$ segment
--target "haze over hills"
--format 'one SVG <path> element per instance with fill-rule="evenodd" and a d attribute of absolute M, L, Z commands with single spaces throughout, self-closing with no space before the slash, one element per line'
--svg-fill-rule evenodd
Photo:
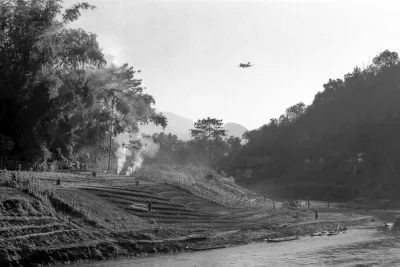
<path fill-rule="evenodd" d="M 227 134 L 228 136 L 232 135 L 236 137 L 242 138 L 243 133 L 247 130 L 245 127 L 240 124 L 235 123 L 231 122 L 224 124 L 224 129 L 228 131 Z"/>
<path fill-rule="evenodd" d="M 190 129 L 193 129 L 195 121 L 191 120 L 193 119 L 186 118 L 171 112 L 162 112 L 168 120 L 168 125 L 164 131 L 161 126 L 156 126 L 152 124 L 144 125 L 139 128 L 142 133 L 149 134 L 158 133 L 162 132 L 176 134 L 180 139 L 185 140 L 190 140 Z M 239 124 L 230 122 L 224 125 L 224 129 L 228 130 L 228 136 L 232 135 L 236 137 L 240 137 L 241 138 L 243 134 L 247 129 L 243 126 Z"/>

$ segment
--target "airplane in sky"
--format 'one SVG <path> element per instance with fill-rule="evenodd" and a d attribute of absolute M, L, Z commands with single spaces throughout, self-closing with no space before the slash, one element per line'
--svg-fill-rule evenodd
<path fill-rule="evenodd" d="M 252 64 L 251 66 L 251 62 L 246 63 L 248 64 L 240 63 L 239 67 L 243 68 L 247 68 L 253 66 Z"/>

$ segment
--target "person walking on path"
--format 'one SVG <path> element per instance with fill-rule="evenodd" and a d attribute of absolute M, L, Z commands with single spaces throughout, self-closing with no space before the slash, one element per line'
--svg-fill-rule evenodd
<path fill-rule="evenodd" d="M 151 199 L 148 204 L 148 210 L 151 214 L 152 210 L 152 204 Z"/>
<path fill-rule="evenodd" d="M 315 218 L 317 221 L 318 217 L 318 209 L 316 209 L 315 212 Z"/>

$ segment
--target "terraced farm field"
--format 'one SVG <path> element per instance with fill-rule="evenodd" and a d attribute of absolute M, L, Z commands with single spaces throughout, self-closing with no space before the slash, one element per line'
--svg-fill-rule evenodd
<path fill-rule="evenodd" d="M 107 229 L 116 229 L 120 230 L 138 228 L 148 223 L 147 221 L 138 217 L 111 203 L 107 200 L 85 191 L 74 188 L 61 188 L 54 191 L 54 194 L 76 208 L 79 212 L 84 214 L 86 218 L 98 226 Z"/>
<path fill-rule="evenodd" d="M 201 169 L 186 173 L 179 169 L 144 173 L 136 173 L 134 177 L 130 177 L 98 173 L 95 178 L 88 173 L 65 174 L 59 173 L 36 173 L 22 172 L 11 175 L 7 172 L 0 172 L 0 266 L 32 266 L 32 262 L 39 264 L 122 257 L 165 252 L 165 253 L 183 251 L 193 248 L 207 248 L 220 245 L 245 244 L 250 240 L 259 241 L 271 236 L 291 235 L 327 227 L 326 223 L 336 226 L 336 220 L 343 220 L 340 216 L 330 217 L 319 226 L 307 226 L 310 221 L 315 225 L 312 211 L 308 208 L 291 208 L 271 201 L 246 190 L 227 177 L 203 175 Z M 148 201 L 152 201 L 152 212 L 147 211 Z"/>
<path fill-rule="evenodd" d="M 255 222 L 264 220 L 270 213 L 267 209 L 272 210 L 269 206 L 259 202 L 253 204 L 248 201 L 257 196 L 226 179 L 207 180 L 200 177 L 183 177 L 181 173 L 177 171 L 176 176 L 170 173 L 166 174 L 162 172 L 137 173 L 135 177 L 122 176 L 103 173 L 98 173 L 95 178 L 89 173 L 64 174 L 58 173 L 22 173 L 22 177 L 35 177 L 43 188 L 51 188 L 54 196 L 61 201 L 66 203 L 81 216 L 70 218 L 80 226 L 94 226 L 109 229 L 119 230 L 128 229 L 143 229 L 154 226 L 171 225 L 178 227 L 199 227 L 226 228 L 239 227 L 251 220 Z M 150 200 L 152 204 L 152 212 L 148 211 L 147 206 Z M 61 179 L 61 185 L 57 185 L 57 179 Z M 135 183 L 140 180 L 139 186 Z"/>
<path fill-rule="evenodd" d="M 15 175 L 0 175 L 0 181 L 5 187 L 0 187 L 0 267 L 4 262 L 10 264 L 4 266 L 32 266 L 32 261 L 40 264 L 44 262 L 51 263 L 104 258 L 147 254 L 157 252 L 183 251 L 188 248 L 248 241 L 250 231 L 256 231 L 253 236 L 269 234 L 280 220 L 290 223 L 298 220 L 292 211 L 272 209 L 267 200 L 243 189 L 225 177 L 215 177 L 211 180 L 201 175 L 183 177 L 181 173 L 174 174 L 152 173 L 136 173 L 134 177 L 129 177 L 99 173 L 94 177 L 88 173 L 74 173 L 76 174 L 20 172 Z M 152 201 L 152 211 L 147 210 L 148 201 Z M 225 234 L 240 232 L 240 235 L 232 234 L 226 239 Z"/>
<path fill-rule="evenodd" d="M 36 248 L 38 243 L 41 246 L 63 246 L 67 244 L 74 244 L 78 242 L 84 242 L 96 238 L 92 235 L 82 231 L 74 225 L 56 216 L 56 211 L 52 208 L 50 203 L 45 203 L 27 194 L 23 193 L 18 190 L 10 188 L 2 188 L 0 196 L 1 205 L 0 214 L 0 248 L 10 248 L 14 247 L 25 248 Z"/>
<path fill-rule="evenodd" d="M 95 187 L 86 186 L 79 189 L 93 194 L 106 200 L 118 207 L 123 209 L 136 216 L 161 224 L 185 225 L 189 226 L 213 223 L 214 224 L 221 224 L 230 225 L 234 222 L 215 214 L 206 213 L 184 204 L 180 202 L 144 189 L 142 188 L 129 188 L 97 186 Z M 150 200 L 152 203 L 152 213 L 148 212 L 147 205 Z"/>
<path fill-rule="evenodd" d="M 156 193 L 170 200 L 184 205 L 200 212 L 221 215 L 225 215 L 229 214 L 229 209 L 225 206 L 194 194 L 187 190 L 172 185 L 164 184 L 158 184 L 154 183 L 141 186 L 144 189 Z"/>

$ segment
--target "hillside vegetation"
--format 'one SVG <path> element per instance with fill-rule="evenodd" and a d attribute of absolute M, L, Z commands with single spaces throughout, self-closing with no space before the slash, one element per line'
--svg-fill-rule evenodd
<path fill-rule="evenodd" d="M 363 69 L 357 67 L 350 73 L 344 75 L 344 79 L 330 79 L 323 87 L 323 91 L 317 93 L 312 104 L 307 106 L 301 102 L 288 108 L 284 114 L 259 128 L 245 133 L 244 137 L 248 143 L 242 147 L 240 152 L 230 158 L 223 167 L 228 173 L 235 174 L 237 170 L 243 171 L 247 169 L 253 170 L 252 179 L 242 183 L 263 192 L 262 185 L 279 189 L 279 195 L 293 197 L 331 198 L 338 200 L 346 200 L 358 198 L 376 199 L 381 198 L 400 199 L 396 189 L 400 183 L 400 138 L 400 65 L 397 53 L 386 50 L 375 57 L 370 65 Z"/>
<path fill-rule="evenodd" d="M 143 170 L 134 177 L 104 174 L 100 174 L 95 177 L 82 173 L 72 174 L 45 172 L 0 172 L 0 266 L 36 266 L 40 264 L 115 257 L 125 257 L 148 253 L 190 250 L 188 246 L 209 246 L 216 242 L 223 244 L 245 240 L 244 236 L 239 238 L 233 234 L 249 226 L 266 231 L 263 235 L 278 234 L 269 230 L 270 225 L 280 223 L 276 220 L 296 212 L 283 208 L 273 212 L 271 202 L 237 185 L 233 181 L 211 172 L 212 178 L 198 175 L 210 171 L 194 168 L 190 170 L 177 167 L 154 167 Z M 225 233 L 232 234 L 229 240 L 218 237 Z M 287 222 L 296 222 L 298 218 L 288 217 Z M 151 213 L 147 207 L 149 201 L 153 202 Z M 304 216 L 310 217 L 310 213 L 304 212 Z M 212 236 L 216 230 L 218 235 Z"/>
<path fill-rule="evenodd" d="M 244 146 L 241 139 L 232 135 L 237 125 L 230 124 L 232 134 L 225 129 L 222 120 L 208 117 L 197 121 L 190 130 L 191 140 L 180 140 L 177 135 L 161 133 L 125 140 L 118 143 L 115 139 L 123 134 L 135 136 L 141 126 L 151 123 L 164 129 L 168 124 L 168 119 L 154 108 L 155 100 L 142 85 L 141 71 L 127 64 L 119 66 L 107 62 L 95 34 L 67 26 L 78 19 L 82 13 L 96 7 L 84 2 L 63 9 L 60 0 L 16 1 L 0 1 L 0 125 L 5 126 L 0 128 L 0 166 L 17 168 L 16 160 L 27 164 L 25 169 L 43 170 L 70 169 L 80 170 L 82 165 L 115 172 L 118 163 L 122 174 L 129 174 L 143 164 L 206 164 L 211 168 L 218 169 L 219 174 L 240 178 L 246 170 L 252 170 L 251 179 L 241 183 L 259 191 L 286 197 L 331 198 L 337 200 L 346 200 L 359 198 L 376 199 L 384 198 L 395 199 L 399 198 L 396 190 L 400 173 L 399 137 L 400 123 L 400 65 L 397 53 L 386 50 L 375 57 L 370 65 L 362 69 L 357 67 L 341 79 L 330 79 L 316 95 L 312 104 L 308 106 L 301 102 L 288 108 L 284 114 L 255 130 L 245 132 L 243 137 L 247 142 Z M 202 192 L 203 183 L 185 184 L 188 190 Z M 146 148 L 155 148 L 146 156 Z M 241 193 L 234 191 L 231 197 L 237 197 Z"/>
<path fill-rule="evenodd" d="M 139 75 L 140 71 L 126 64 L 118 66 L 106 61 L 106 57 L 98 43 L 96 34 L 68 27 L 70 23 L 79 19 L 83 12 L 96 8 L 85 2 L 74 4 L 69 8 L 63 9 L 61 0 L 52 0 L 24 1 L 0 1 L 0 126 L 0 167 L 5 159 L 33 163 L 37 169 L 47 170 L 50 162 L 57 168 L 65 169 L 72 162 L 101 164 L 110 154 L 114 154 L 117 148 L 110 140 L 122 133 L 135 133 L 140 125 L 150 123 L 163 127 L 167 125 L 166 117 L 154 110 L 155 98 L 146 92 Z"/>

